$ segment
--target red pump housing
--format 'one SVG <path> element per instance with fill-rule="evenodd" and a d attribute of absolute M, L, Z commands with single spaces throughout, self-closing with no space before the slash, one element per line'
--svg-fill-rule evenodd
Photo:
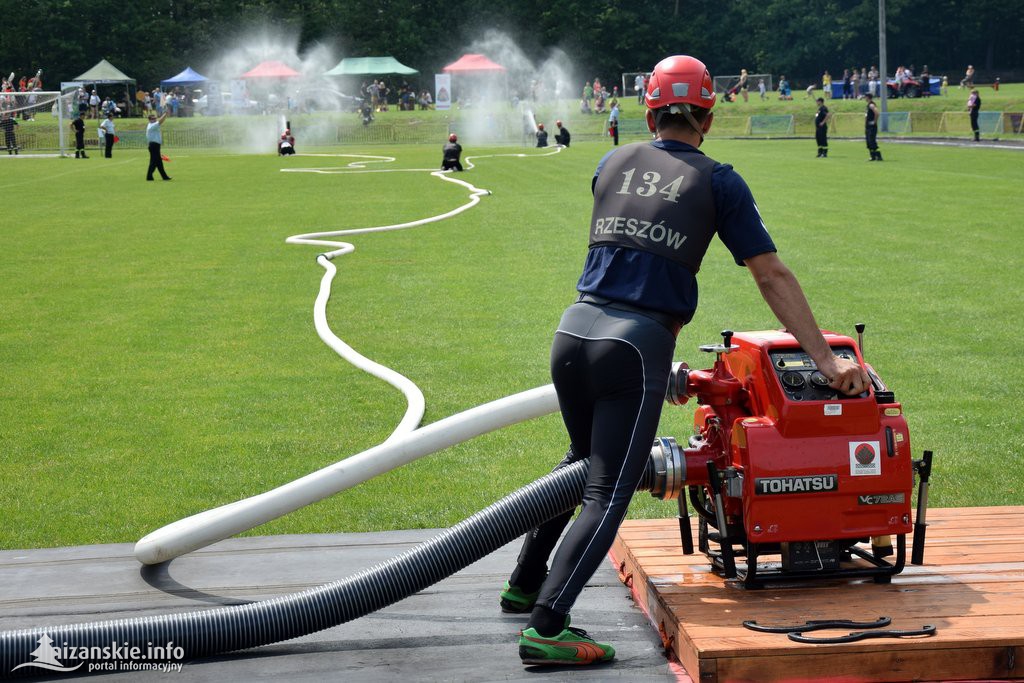
<path fill-rule="evenodd" d="M 911 508 L 915 469 L 907 424 L 901 406 L 862 357 L 857 343 L 851 337 L 822 331 L 834 354 L 856 360 L 867 368 L 874 384 L 864 395 L 852 397 L 836 393 L 791 333 L 773 330 L 723 334 L 724 345 L 700 347 L 718 356 L 711 370 L 676 369 L 667 400 L 680 404 L 694 396 L 699 404 L 694 417 L 695 434 L 680 454 L 681 479 L 701 519 L 701 550 L 709 554 L 718 567 L 735 574 L 733 555 L 746 555 L 746 569 L 739 574 L 751 585 L 767 575 L 755 567 L 759 555 L 780 554 L 782 568 L 773 578 L 856 572 L 884 581 L 904 568 L 904 536 L 912 531 Z M 898 556 L 895 566 L 880 559 L 892 553 L 891 536 L 898 537 Z M 870 554 L 856 545 L 871 540 Z"/>

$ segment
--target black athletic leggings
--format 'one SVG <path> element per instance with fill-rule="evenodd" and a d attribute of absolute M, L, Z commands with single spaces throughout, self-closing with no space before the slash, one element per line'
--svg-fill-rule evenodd
<path fill-rule="evenodd" d="M 563 467 L 580 458 L 590 457 L 591 463 L 581 511 L 561 543 L 545 580 L 548 558 L 572 513 L 557 518 L 529 533 L 510 583 L 532 593 L 543 582 L 537 604 L 567 615 L 582 589 L 607 555 L 641 477 L 651 451 L 665 397 L 676 337 L 658 322 L 639 313 L 623 311 L 588 303 L 576 303 L 567 309 L 556 333 L 551 352 L 551 371 L 561 411 L 573 448 L 558 467 Z"/>

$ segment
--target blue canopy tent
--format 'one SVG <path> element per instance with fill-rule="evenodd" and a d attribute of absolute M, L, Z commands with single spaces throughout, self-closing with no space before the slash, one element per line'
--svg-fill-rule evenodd
<path fill-rule="evenodd" d="M 195 90 L 210 83 L 209 79 L 195 71 L 191 67 L 187 67 L 185 70 L 171 78 L 160 81 L 161 88 L 165 91 L 169 91 L 179 88 L 186 92 L 183 103 L 183 115 L 188 116 L 192 116 L 193 108 L 200 101 L 195 99 L 197 93 L 187 94 L 187 90 Z M 219 99 L 219 90 L 217 96 Z"/>
<path fill-rule="evenodd" d="M 206 83 L 209 79 L 195 71 L 191 67 L 187 67 L 184 71 L 171 78 L 167 79 L 161 81 L 161 87 L 163 88 L 179 86 L 184 87 L 190 87 Z"/>

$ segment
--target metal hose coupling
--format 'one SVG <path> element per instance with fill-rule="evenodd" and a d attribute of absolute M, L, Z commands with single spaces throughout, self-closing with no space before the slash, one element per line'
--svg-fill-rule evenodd
<path fill-rule="evenodd" d="M 687 393 L 687 384 L 690 369 L 686 362 L 677 362 L 672 365 L 666 396 L 666 402 L 679 406 L 683 405 L 688 401 L 689 397 Z"/>
<path fill-rule="evenodd" d="M 674 437 L 657 437 L 652 448 L 648 463 L 648 480 L 652 482 L 650 490 L 651 495 L 662 500 L 673 500 L 679 497 L 683 489 L 686 478 L 686 460 Z"/>

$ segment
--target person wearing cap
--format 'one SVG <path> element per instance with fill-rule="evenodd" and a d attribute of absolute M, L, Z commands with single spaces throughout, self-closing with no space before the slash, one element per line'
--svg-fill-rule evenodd
<path fill-rule="evenodd" d="M 570 147 L 571 135 L 569 130 L 564 126 L 562 121 L 560 119 L 555 121 L 558 131 L 555 136 L 555 143 L 566 147 Z"/>
<path fill-rule="evenodd" d="M 835 356 L 821 333 L 797 279 L 779 258 L 747 184 L 732 167 L 705 156 L 699 149 L 712 124 L 716 97 L 707 67 L 694 57 L 677 54 L 656 64 L 645 91 L 646 123 L 656 139 L 615 148 L 602 158 L 591 181 L 593 210 L 589 226 L 589 248 L 577 286 L 579 297 L 564 312 L 552 342 L 550 366 L 560 410 L 571 445 L 558 469 L 581 459 L 590 460 L 581 509 L 548 564 L 548 559 L 572 515 L 572 510 L 529 532 L 515 568 L 498 598 L 502 611 L 529 614 L 529 622 L 518 638 L 520 658 L 527 665 L 592 664 L 611 660 L 616 650 L 570 625 L 570 611 L 587 582 L 605 559 L 647 464 L 666 395 L 677 333 L 694 315 L 697 305 L 697 272 L 716 233 L 738 264 L 747 268 L 779 322 L 794 335 L 835 389 L 847 394 L 861 394 L 869 385 L 868 375 L 857 362 Z"/>
<path fill-rule="evenodd" d="M 815 100 L 818 108 L 814 118 L 816 143 L 818 147 L 817 154 L 817 158 L 827 158 L 828 148 L 828 126 L 831 119 L 831 115 L 827 107 L 825 106 L 824 99 L 819 97 Z"/>
<path fill-rule="evenodd" d="M 84 120 L 86 115 L 86 111 L 79 111 L 77 117 L 72 121 L 70 125 L 74 132 L 75 138 L 75 158 L 88 158 L 85 151 L 85 143 L 84 139 L 85 127 Z"/>
<path fill-rule="evenodd" d="M 113 146 L 116 140 L 115 135 L 115 131 L 114 112 L 111 110 L 106 113 L 106 117 L 99 126 L 99 129 L 104 142 L 104 158 L 112 158 L 112 152 Z"/>
<path fill-rule="evenodd" d="M 460 172 L 464 170 L 460 159 L 462 151 L 462 147 L 458 142 L 458 136 L 454 133 L 450 133 L 448 140 L 443 146 L 443 151 L 442 170 L 454 170 Z"/>
<path fill-rule="evenodd" d="M 147 181 L 154 181 L 153 172 L 158 170 L 163 180 L 168 181 L 172 179 L 165 172 L 161 151 L 162 141 L 162 133 L 161 126 L 168 116 L 169 110 L 165 109 L 158 118 L 154 113 L 150 113 L 148 117 L 149 122 L 146 129 L 146 136 L 148 147 L 150 160 L 146 178 Z"/>
<path fill-rule="evenodd" d="M 883 161 L 881 153 L 878 147 L 877 139 L 879 112 L 877 105 L 874 103 L 872 94 L 866 94 L 864 97 L 866 103 L 865 116 L 865 137 L 866 145 L 870 155 L 869 161 Z"/>

